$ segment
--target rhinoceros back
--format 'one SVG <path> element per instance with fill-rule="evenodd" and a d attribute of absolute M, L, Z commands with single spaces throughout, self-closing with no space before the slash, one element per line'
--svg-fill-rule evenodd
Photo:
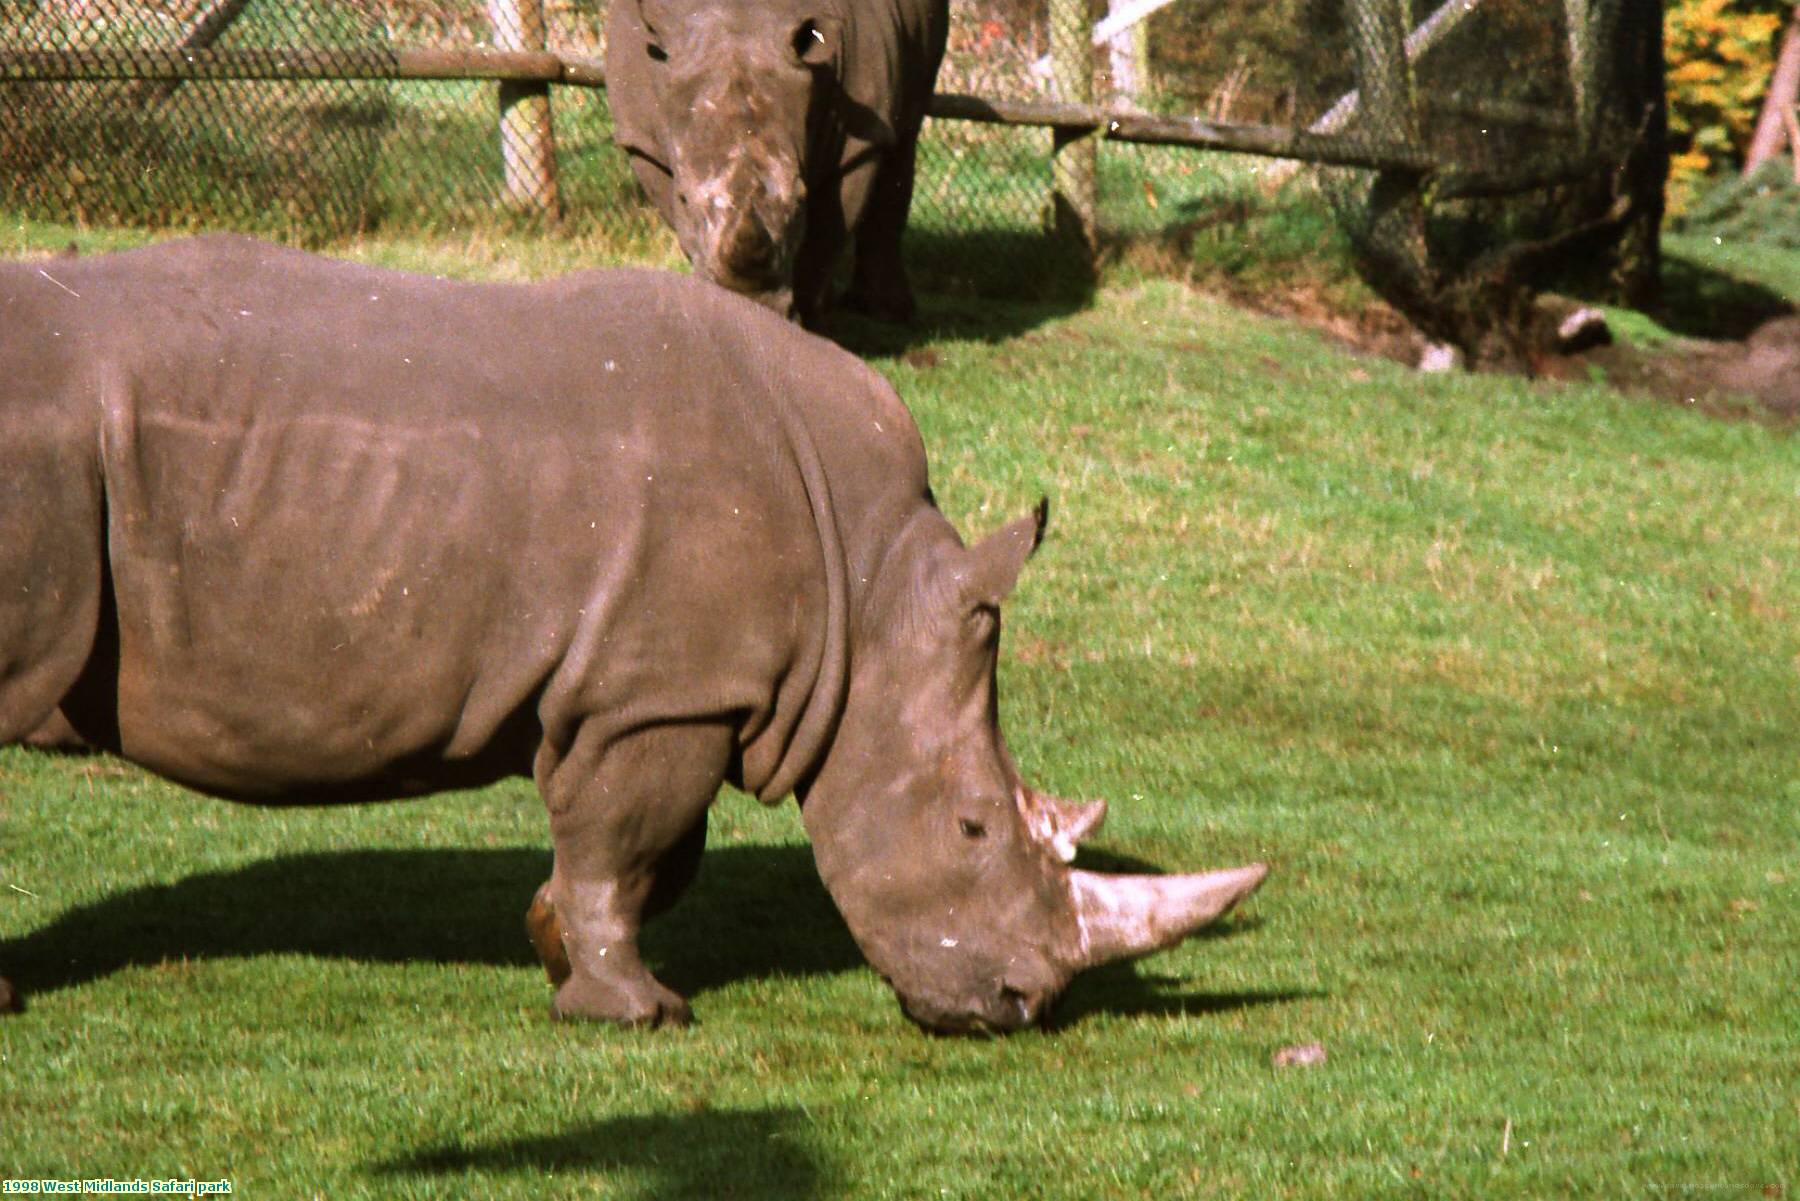
<path fill-rule="evenodd" d="M 69 433 L 48 463 L 68 469 L 82 453 L 104 494 L 104 548 L 118 642 L 110 715 L 124 753 L 174 777 L 224 794 L 307 800 L 441 786 L 528 768 L 535 743 L 587 720 L 631 725 L 684 716 L 734 714 L 771 764 L 806 704 L 807 663 L 818 673 L 824 597 L 818 506 L 797 465 L 791 430 L 842 421 L 836 390 L 871 392 L 861 366 L 745 301 L 673 275 L 609 271 L 534 286 L 461 284 L 323 260 L 238 239 L 213 238 L 63 265 L 54 299 L 13 266 L 5 285 L 80 352 L 57 356 L 46 382 Z M 87 521 L 87 543 L 100 545 L 93 503 L 57 517 L 63 535 Z M 62 565 L 43 536 L 27 539 L 37 559 Z"/>

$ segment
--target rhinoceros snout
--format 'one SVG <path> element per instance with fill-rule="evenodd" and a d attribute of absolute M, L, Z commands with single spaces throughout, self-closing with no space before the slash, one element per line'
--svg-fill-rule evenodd
<path fill-rule="evenodd" d="M 754 163 L 747 157 L 715 177 L 678 183 L 679 214 L 676 233 L 698 276 L 777 309 L 780 293 L 792 293 L 792 255 L 804 232 L 804 188 L 785 171 Z"/>
<path fill-rule="evenodd" d="M 763 222 L 754 212 L 737 213 L 717 238 L 717 259 L 723 274 L 734 279 L 762 284 L 774 281 L 779 276 L 780 250 L 775 239 Z"/>
<path fill-rule="evenodd" d="M 1005 1034 L 1029 1028 L 1040 1028 L 1048 1024 L 1058 993 L 1047 991 L 1026 991 L 1003 985 L 993 996 L 973 1002 L 958 1003 L 935 1003 L 929 999 L 901 997 L 901 1006 L 908 1018 L 926 1032 L 934 1034 L 972 1036 Z"/>
<path fill-rule="evenodd" d="M 1029 954 L 1012 958 L 1001 971 L 977 983 L 966 981 L 962 987 L 915 983 L 912 987 L 901 987 L 890 978 L 903 1011 L 912 1022 L 930 1033 L 950 1035 L 998 1035 L 1025 1029 L 1046 1027 L 1069 977 L 1067 971 Z"/>

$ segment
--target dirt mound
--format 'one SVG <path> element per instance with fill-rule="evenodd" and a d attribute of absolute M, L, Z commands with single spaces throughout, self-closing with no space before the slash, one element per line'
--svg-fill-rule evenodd
<path fill-rule="evenodd" d="M 1766 319 L 1742 340 L 1680 337 L 1649 348 L 1603 340 L 1566 353 L 1547 353 L 1534 357 L 1531 374 L 1542 379 L 1577 381 L 1602 376 L 1608 384 L 1628 394 L 1699 407 L 1718 416 L 1784 421 L 1800 419 L 1800 315 L 1790 312 Z M 1347 313 L 1313 291 L 1297 288 L 1286 293 L 1256 297 L 1228 296 L 1236 303 L 1313 328 L 1356 352 L 1419 367 L 1435 348 L 1397 312 L 1379 301 Z M 1548 310 L 1559 313 L 1574 302 L 1552 301 Z"/>
<path fill-rule="evenodd" d="M 1571 358 L 1567 369 L 1554 374 L 1578 378 L 1591 363 L 1600 367 L 1609 383 L 1625 392 L 1698 407 L 1722 416 L 1791 420 L 1800 417 L 1800 315 L 1786 315 L 1766 321 L 1741 342 L 1682 339 L 1652 349 L 1610 344 Z"/>
<path fill-rule="evenodd" d="M 1754 396 L 1776 412 L 1789 416 L 1800 414 L 1800 314 L 1770 320 L 1754 332 L 1742 345 L 1741 353 L 1727 355 L 1721 366 L 1720 383 L 1726 390 L 1743 392 Z"/>

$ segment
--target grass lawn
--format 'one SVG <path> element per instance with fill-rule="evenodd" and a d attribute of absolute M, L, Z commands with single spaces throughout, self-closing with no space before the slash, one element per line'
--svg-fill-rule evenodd
<path fill-rule="evenodd" d="M 651 1034 L 552 1026 L 520 917 L 550 862 L 541 808 L 526 784 L 392 805 L 265 812 L 197 797 L 115 761 L 0 750 L 0 969 L 32 993 L 28 1013 L 0 1021 L 0 1177 L 232 1178 L 238 1196 L 917 1198 L 1357 1197 L 1783 1197 L 1800 1186 L 1800 449 L 1790 432 L 1623 398 L 1602 388 L 1412 374 L 1164 282 L 1108 286 L 1080 313 L 936 300 L 912 338 L 851 326 L 908 399 L 925 435 L 941 505 L 968 535 L 989 530 L 1049 494 L 1051 530 L 1010 606 L 1002 666 L 1003 722 L 1021 767 L 1047 791 L 1114 802 L 1087 863 L 1200 869 L 1265 857 L 1276 870 L 1258 898 L 1214 936 L 1077 981 L 1052 1032 L 990 1042 L 933 1040 L 915 1031 L 859 956 L 815 877 L 795 810 L 722 797 L 698 885 L 646 938 L 651 966 L 694 1001 L 698 1027 Z M 533 275 L 573 260 L 550 243 L 361 245 L 357 255 L 438 270 Z M 0 253 L 67 241 L 67 230 L 6 222 Z M 1276 1070 L 1277 1049 L 1317 1041 L 1324 1064 Z"/>

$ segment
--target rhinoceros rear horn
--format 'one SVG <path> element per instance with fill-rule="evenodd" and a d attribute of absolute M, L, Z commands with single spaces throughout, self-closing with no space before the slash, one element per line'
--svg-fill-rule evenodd
<path fill-rule="evenodd" d="M 1106 874 L 1079 870 L 1069 872 L 1070 889 L 1082 933 L 1081 968 L 1090 968 L 1121 959 L 1137 957 L 1176 944 L 1220 917 L 1257 889 L 1268 873 L 1266 864 L 1257 863 L 1242 867 L 1205 873 L 1163 876 Z"/>
<path fill-rule="evenodd" d="M 808 67 L 827 67 L 836 61 L 840 37 L 840 26 L 835 18 L 821 15 L 802 19 L 793 26 L 790 35 L 790 46 L 797 61 Z"/>
<path fill-rule="evenodd" d="M 1048 499 L 1043 497 L 1033 512 L 1008 524 L 970 548 L 961 581 L 964 599 L 973 606 L 998 606 L 1012 590 L 1025 563 L 1043 539 L 1048 515 Z"/>
<path fill-rule="evenodd" d="M 1106 800 L 1079 802 L 1041 793 L 1028 787 L 1021 787 L 1015 795 L 1015 800 L 1031 836 L 1064 863 L 1074 862 L 1079 844 L 1101 826 L 1107 813 Z"/>

